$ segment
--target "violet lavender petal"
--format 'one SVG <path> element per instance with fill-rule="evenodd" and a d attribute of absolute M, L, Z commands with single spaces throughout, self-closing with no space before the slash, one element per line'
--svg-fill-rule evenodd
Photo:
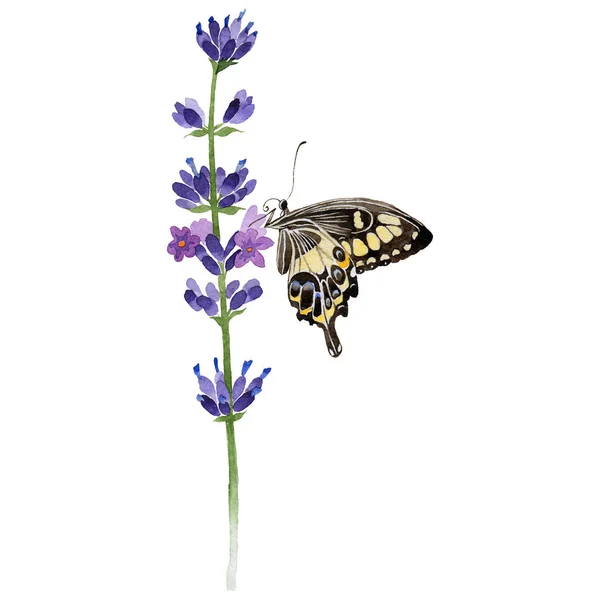
<path fill-rule="evenodd" d="M 248 297 L 247 303 L 257 299 L 262 296 L 263 292 L 262 288 L 260 285 L 256 285 L 247 289 L 246 288 L 246 292 Z"/>
<path fill-rule="evenodd" d="M 192 290 L 197 295 L 201 295 L 202 293 L 200 288 L 196 281 L 192 278 L 188 278 L 186 281 L 186 285 L 188 289 Z"/>
<path fill-rule="evenodd" d="M 209 30 L 211 38 L 214 44 L 218 45 L 220 26 L 218 22 L 211 16 L 209 20 Z"/>
<path fill-rule="evenodd" d="M 222 167 L 218 167 L 216 171 L 216 180 L 217 190 L 220 194 L 220 188 L 224 180 L 226 175 L 225 171 Z"/>
<path fill-rule="evenodd" d="M 246 188 L 247 192 L 247 194 L 249 194 L 253 192 L 256 186 L 257 181 L 254 178 L 246 183 L 244 187 Z"/>
<path fill-rule="evenodd" d="M 231 30 L 231 35 L 232 39 L 236 39 L 241 29 L 241 21 L 246 11 L 245 10 L 241 12 L 240 12 L 239 16 L 233 21 L 230 28 Z"/>
<path fill-rule="evenodd" d="M 202 244 L 200 244 L 195 248 L 195 253 L 196 257 L 200 260 L 205 256 L 207 255 L 207 251 Z"/>
<path fill-rule="evenodd" d="M 232 391 L 232 397 L 237 400 L 243 392 L 246 384 L 246 380 L 244 376 L 239 376 L 236 380 L 233 386 Z"/>
<path fill-rule="evenodd" d="M 239 287 L 241 283 L 237 280 L 233 280 L 227 285 L 226 290 L 226 298 L 229 299 L 236 291 Z"/>
<path fill-rule="evenodd" d="M 236 171 L 240 177 L 239 186 L 243 185 L 244 181 L 245 181 L 249 171 L 248 170 L 247 168 L 240 168 L 242 169 Z"/>
<path fill-rule="evenodd" d="M 233 407 L 236 412 L 242 411 L 252 404 L 255 398 L 252 394 L 248 393 L 243 393 L 234 404 Z"/>
<path fill-rule="evenodd" d="M 207 377 L 199 374 L 198 379 L 200 390 L 214 400 L 216 400 L 217 396 L 213 382 Z"/>
<path fill-rule="evenodd" d="M 236 190 L 238 186 L 239 182 L 239 174 L 234 172 L 228 175 L 222 183 L 220 187 L 220 191 L 221 195 L 226 196 Z"/>
<path fill-rule="evenodd" d="M 218 308 L 215 302 L 210 298 L 206 296 L 197 296 L 196 302 L 209 316 L 213 316 L 217 314 Z"/>
<path fill-rule="evenodd" d="M 220 33 L 219 40 L 219 47 L 221 51 L 221 60 L 225 59 L 223 51 L 225 46 L 231 39 L 231 32 L 228 26 L 228 18 L 225 19 L 225 24 Z M 234 48 L 235 46 L 235 40 L 234 42 Z"/>
<path fill-rule="evenodd" d="M 211 233 L 206 236 L 206 245 L 208 249 L 217 261 L 221 262 L 225 259 L 224 251 L 221 244 L 219 240 L 215 235 Z"/>
<path fill-rule="evenodd" d="M 204 41 L 201 45 L 202 50 L 209 56 L 212 60 L 217 61 L 219 57 L 219 51 L 216 46 L 209 41 Z"/>
<path fill-rule="evenodd" d="M 243 107 L 230 119 L 230 123 L 235 124 L 240 124 L 248 120 L 253 113 L 255 109 L 255 105 L 250 104 Z"/>
<path fill-rule="evenodd" d="M 225 208 L 230 206 L 234 204 L 236 200 L 236 194 L 231 194 L 221 199 L 218 204 L 220 208 Z"/>
<path fill-rule="evenodd" d="M 238 250 L 230 256 L 227 260 L 225 264 L 226 271 L 227 271 L 231 270 L 235 265 L 237 268 L 238 264 L 237 265 L 238 258 L 236 258 L 240 255 L 241 251 L 242 250 Z"/>
<path fill-rule="evenodd" d="M 220 270 L 219 266 L 212 257 L 207 254 L 202 257 L 201 261 L 205 268 L 212 274 L 216 276 L 220 275 Z"/>
<path fill-rule="evenodd" d="M 182 114 L 178 113 L 174 112 L 176 113 L 172 113 L 172 117 L 177 124 L 185 128 L 191 128 L 191 125 L 189 125 Z"/>
<path fill-rule="evenodd" d="M 193 187 L 193 176 L 188 172 L 184 170 L 180 170 L 179 173 L 180 176 L 185 185 L 189 187 Z"/>
<path fill-rule="evenodd" d="M 221 54 L 221 61 L 227 60 L 231 57 L 233 53 L 236 48 L 236 43 L 233 39 L 229 39 L 225 44 L 222 49 Z"/>
<path fill-rule="evenodd" d="M 196 100 L 192 98 L 185 98 L 185 107 L 194 111 L 198 114 L 202 121 L 202 122 L 206 122 L 206 118 L 204 112 Z"/>
<path fill-rule="evenodd" d="M 206 287 L 206 295 L 210 298 L 216 303 L 218 302 L 220 298 L 220 294 L 218 290 L 215 285 L 211 282 L 209 282 Z"/>
<path fill-rule="evenodd" d="M 240 308 L 246 302 L 247 294 L 244 290 L 239 290 L 232 298 L 230 304 L 230 310 L 236 310 Z"/>
<path fill-rule="evenodd" d="M 235 234 L 230 237 L 230 238 L 228 242 L 224 251 L 225 256 L 227 256 L 231 253 L 235 246 Z"/>
<path fill-rule="evenodd" d="M 217 417 L 221 415 L 216 404 L 212 399 L 205 395 L 198 394 L 197 399 L 206 410 L 212 415 Z"/>
<path fill-rule="evenodd" d="M 192 127 L 198 128 L 202 128 L 202 120 L 199 114 L 198 114 L 192 109 L 185 108 L 183 112 L 183 115 L 187 123 Z"/>
<path fill-rule="evenodd" d="M 191 308 L 197 312 L 202 310 L 200 306 L 199 307 L 196 301 L 196 294 L 190 289 L 188 289 L 184 294 L 184 298 Z"/>
<path fill-rule="evenodd" d="M 235 99 L 231 101 L 223 116 L 223 122 L 227 123 L 232 119 L 239 109 L 240 105 L 240 99 Z"/>
<path fill-rule="evenodd" d="M 178 198 L 175 202 L 177 206 L 188 210 L 197 206 L 198 205 L 189 200 L 185 199 Z"/>
<path fill-rule="evenodd" d="M 210 184 L 209 179 L 201 169 L 198 177 L 194 177 L 193 181 L 194 187 L 202 197 L 206 200 L 208 200 L 210 192 Z"/>
<path fill-rule="evenodd" d="M 216 386 L 217 398 L 220 403 L 229 402 L 230 398 L 229 391 L 226 385 L 223 380 L 218 380 Z"/>
<path fill-rule="evenodd" d="M 180 182 L 176 182 L 172 184 L 172 188 L 175 193 L 182 198 L 185 198 L 194 202 L 199 203 L 201 202 L 198 194 L 191 188 Z"/>
<path fill-rule="evenodd" d="M 233 56 L 233 60 L 238 60 L 240 59 L 248 53 L 252 47 L 252 44 L 251 44 L 247 42 L 241 45 L 241 47 L 237 49 Z"/>
<path fill-rule="evenodd" d="M 219 409 L 223 415 L 228 415 L 230 412 L 230 407 L 229 403 L 219 403 Z"/>

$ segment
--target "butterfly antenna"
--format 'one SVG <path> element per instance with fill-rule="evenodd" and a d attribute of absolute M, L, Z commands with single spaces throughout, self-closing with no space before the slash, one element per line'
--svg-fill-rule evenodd
<path fill-rule="evenodd" d="M 295 171 L 298 153 L 301 146 L 307 143 L 305 142 L 307 141 L 302 141 L 298 146 L 295 155 L 293 167 L 292 178 L 292 187 L 290 193 L 286 199 L 286 202 L 290 198 L 293 192 L 295 183 Z"/>

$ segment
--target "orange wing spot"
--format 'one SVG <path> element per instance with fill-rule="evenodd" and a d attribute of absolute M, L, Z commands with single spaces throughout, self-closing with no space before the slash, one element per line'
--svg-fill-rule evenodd
<path fill-rule="evenodd" d="M 349 266 L 350 262 L 350 258 L 348 254 L 346 252 L 345 254 L 345 258 L 342 262 L 338 262 L 338 264 L 342 269 L 346 269 Z"/>

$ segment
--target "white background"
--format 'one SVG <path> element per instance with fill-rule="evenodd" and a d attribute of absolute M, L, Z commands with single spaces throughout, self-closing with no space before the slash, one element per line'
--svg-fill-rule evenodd
<path fill-rule="evenodd" d="M 219 113 L 241 87 L 256 97 L 256 112 L 242 134 L 218 141 L 218 162 L 230 170 L 244 157 L 259 184 L 251 200 L 288 195 L 294 147 L 304 138 L 292 208 L 333 197 L 363 195 L 394 203 L 425 223 L 435 235 L 431 247 L 407 262 L 364 275 L 348 318 L 337 321 L 344 352 L 337 361 L 328 356 L 321 331 L 297 322 L 270 252 L 266 269 L 242 272 L 261 279 L 266 294 L 233 324 L 234 365 L 253 357 L 256 368 L 273 367 L 264 391 L 237 427 L 241 494 L 238 594 L 242 598 L 550 599 L 600 598 L 598 319 L 598 250 L 600 127 L 598 14 L 595 2 L 371 2 L 247 2 L 248 15 L 260 33 L 254 50 L 219 79 Z M 195 43 L 195 23 L 245 8 L 234 3 L 106 1 L 102 3 L 44 2 L 5 5 L 2 10 L 2 306 L 0 596 L 7 599 L 186 599 L 223 597 L 227 556 L 226 433 L 196 402 L 195 362 L 208 366 L 219 346 L 218 329 L 181 299 L 187 276 L 207 277 L 195 259 L 176 264 L 166 252 L 170 226 L 190 224 L 170 188 L 188 155 L 205 162 L 206 140 L 186 139 L 170 117 L 173 103 L 190 95 L 208 107 L 209 63 Z"/>

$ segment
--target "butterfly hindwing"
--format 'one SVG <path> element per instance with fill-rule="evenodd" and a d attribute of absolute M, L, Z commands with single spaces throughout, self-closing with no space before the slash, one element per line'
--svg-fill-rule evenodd
<path fill-rule="evenodd" d="M 358 285 L 356 277 L 356 270 L 349 254 L 330 236 L 321 230 L 306 228 L 299 232 L 290 231 L 280 237 L 278 250 L 285 256 L 286 243 L 291 249 L 289 262 L 288 295 L 290 302 L 297 310 L 297 318 L 319 326 L 324 332 L 329 353 L 335 357 L 341 353 L 342 349 L 335 327 L 335 321 L 338 315 L 347 316 L 349 298 L 358 295 Z"/>

